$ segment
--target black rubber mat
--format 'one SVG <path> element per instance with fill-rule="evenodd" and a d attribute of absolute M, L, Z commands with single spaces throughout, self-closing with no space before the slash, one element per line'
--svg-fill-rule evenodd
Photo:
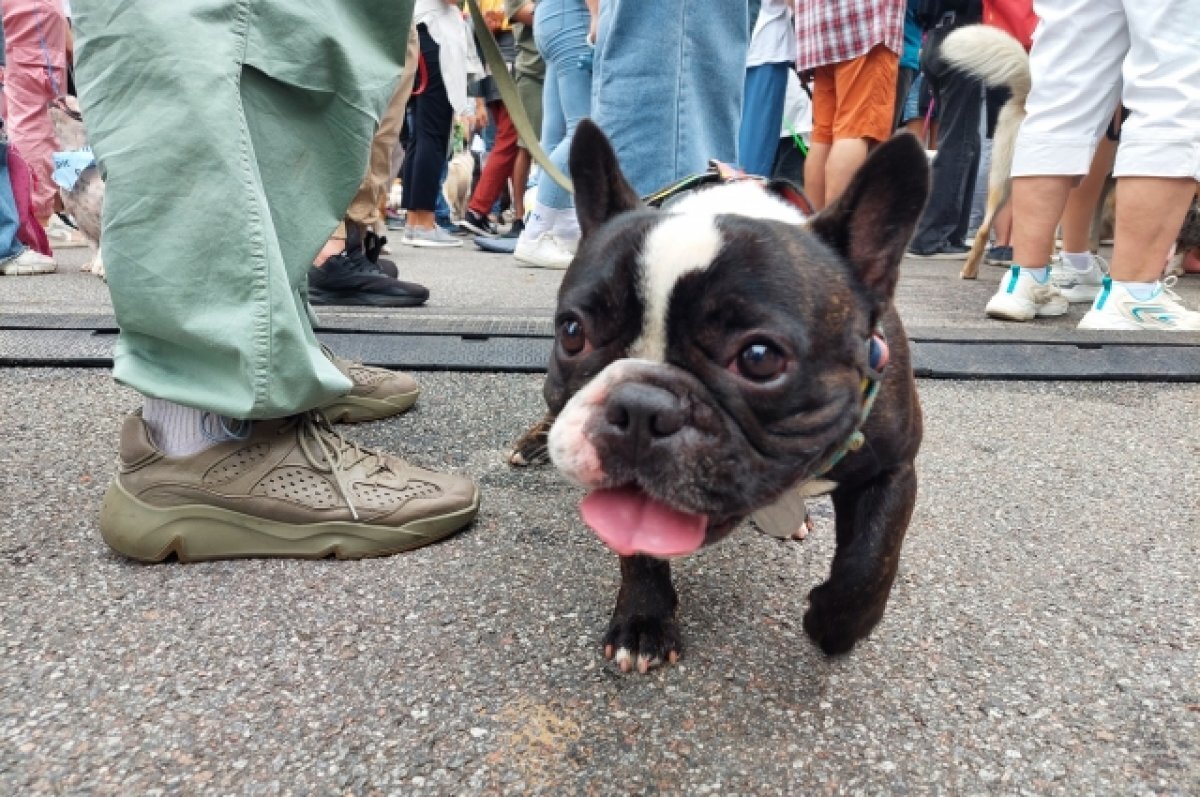
<path fill-rule="evenodd" d="M 1118 333 L 1085 334 L 1045 329 L 1036 341 L 1013 334 L 1000 335 L 961 331 L 912 329 L 911 333 L 914 365 L 919 378 L 1057 380 L 1123 380 L 1176 382 L 1200 382 L 1200 345 L 1191 337 Z M 435 317 L 396 319 L 379 317 L 373 324 L 371 319 L 325 319 L 317 334 L 340 355 L 372 364 L 414 370 L 492 371 L 537 373 L 545 370 L 552 342 L 548 320 Z M 117 334 L 110 316 L 0 317 L 0 366 L 69 367 L 110 367 Z"/>

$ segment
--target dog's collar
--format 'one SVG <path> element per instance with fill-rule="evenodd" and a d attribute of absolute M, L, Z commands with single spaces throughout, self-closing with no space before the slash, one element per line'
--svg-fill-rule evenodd
<path fill-rule="evenodd" d="M 861 430 L 869 416 L 879 392 L 883 377 L 883 371 L 889 359 L 889 349 L 882 328 L 877 327 L 867 342 L 868 354 L 868 367 L 861 381 L 862 404 L 859 421 L 854 430 L 843 444 L 813 474 L 812 479 L 818 479 L 829 473 L 847 454 L 859 450 L 865 442 L 865 437 Z"/>
<path fill-rule="evenodd" d="M 650 207 L 660 207 L 669 200 L 679 195 L 708 185 L 747 181 L 756 183 L 768 192 L 782 199 L 795 207 L 805 217 L 813 215 L 815 211 L 811 203 L 801 189 L 789 181 L 777 178 L 773 179 L 747 174 L 738 168 L 716 160 L 709 160 L 709 170 L 702 173 L 690 175 L 642 198 Z"/>

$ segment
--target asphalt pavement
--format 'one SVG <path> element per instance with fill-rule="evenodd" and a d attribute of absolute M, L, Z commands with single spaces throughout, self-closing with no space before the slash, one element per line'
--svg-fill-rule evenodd
<path fill-rule="evenodd" d="M 348 430 L 355 439 L 430 466 L 470 474 L 481 483 L 484 505 L 474 526 L 441 544 L 397 557 L 359 562 L 266 560 L 145 566 L 108 551 L 95 530 L 99 502 L 112 476 L 117 424 L 139 401 L 101 369 L 7 368 L 0 378 L 0 793 L 89 795 L 858 794 L 1195 795 L 1200 784 L 1200 383 L 919 381 L 928 432 L 918 462 L 921 490 L 888 611 L 874 634 L 846 657 L 826 658 L 800 628 L 806 593 L 826 575 L 833 548 L 831 507 L 815 503 L 816 532 L 803 542 L 780 542 L 747 528 L 675 567 L 686 646 L 681 664 L 645 676 L 622 675 L 601 657 L 599 644 L 617 587 L 616 559 L 585 529 L 575 509 L 582 493 L 548 468 L 515 470 L 505 464 L 506 447 L 542 410 L 538 375 L 422 372 L 423 396 L 412 413 Z M 463 251 L 431 254 L 396 251 L 403 277 L 430 284 L 434 299 L 418 315 L 542 317 L 552 308 L 557 272 L 516 269 L 508 258 Z M 976 286 L 957 280 L 958 263 L 908 265 L 899 303 L 910 323 L 989 327 L 980 310 L 1001 272 L 990 268 Z M 73 271 L 74 254 L 57 276 L 0 279 L 0 314 L 107 312 L 102 283 Z M 1180 283 L 1192 300 L 1200 279 Z"/>

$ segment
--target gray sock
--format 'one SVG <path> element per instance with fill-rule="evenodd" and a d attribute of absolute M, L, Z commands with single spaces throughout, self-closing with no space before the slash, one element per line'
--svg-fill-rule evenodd
<path fill-rule="evenodd" d="M 246 426 L 241 422 L 201 410 L 164 400 L 146 397 L 144 401 L 143 416 L 155 444 L 164 454 L 174 457 L 191 456 L 219 443 L 242 437 L 240 426 Z"/>

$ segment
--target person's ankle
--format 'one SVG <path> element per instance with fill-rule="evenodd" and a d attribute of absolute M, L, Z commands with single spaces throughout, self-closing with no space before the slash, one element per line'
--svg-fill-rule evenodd
<path fill-rule="evenodd" d="M 1141 301 L 1145 301 L 1154 297 L 1160 288 L 1160 282 L 1156 280 L 1151 282 L 1140 282 L 1113 280 L 1113 285 L 1123 289 L 1136 300 Z"/>
<path fill-rule="evenodd" d="M 1045 265 L 1034 267 L 1019 265 L 1020 270 L 1039 282 L 1045 282 L 1048 277 L 1049 271 L 1049 267 Z"/>
<path fill-rule="evenodd" d="M 1071 252 L 1063 251 L 1060 256 L 1064 262 L 1077 271 L 1089 271 L 1092 267 L 1092 254 L 1090 251 L 1078 252 Z"/>
<path fill-rule="evenodd" d="M 193 455 L 222 442 L 243 438 L 250 422 L 236 420 L 165 400 L 145 397 L 142 414 L 155 445 L 167 456 L 180 457 Z"/>

